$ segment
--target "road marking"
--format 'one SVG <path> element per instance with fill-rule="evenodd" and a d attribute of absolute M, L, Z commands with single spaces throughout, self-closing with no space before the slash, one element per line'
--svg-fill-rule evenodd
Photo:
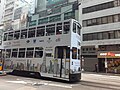
<path fill-rule="evenodd" d="M 70 86 L 72 85 L 68 86 L 57 84 L 47 84 L 50 86 L 60 87 L 65 88 L 72 88 L 72 86 Z"/>
<path fill-rule="evenodd" d="M 27 82 L 23 81 L 5 81 L 11 83 L 23 84 L 27 84 Z"/>
<path fill-rule="evenodd" d="M 51 86 L 64 88 L 70 88 L 68 89 L 72 88 L 72 85 L 67 85 L 55 84 L 47 83 L 47 81 L 43 82 L 43 81 L 39 83 L 31 82 L 27 82 L 18 80 L 16 81 L 6 81 L 6 82 L 19 84 L 30 84 L 35 86 L 35 85 L 39 86 L 40 85 Z"/>
<path fill-rule="evenodd" d="M 26 87 L 22 87 L 16 90 L 38 90 L 36 88 L 25 86 Z"/>

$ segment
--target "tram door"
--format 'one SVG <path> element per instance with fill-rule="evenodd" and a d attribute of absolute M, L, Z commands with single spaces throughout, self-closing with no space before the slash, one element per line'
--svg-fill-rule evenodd
<path fill-rule="evenodd" d="M 69 78 L 69 68 L 70 66 L 69 66 L 69 62 L 70 60 L 69 60 L 69 57 L 70 57 L 70 50 L 69 47 L 66 46 L 59 46 L 55 48 L 55 58 L 56 59 L 54 64 L 54 66 L 57 66 L 57 70 L 58 72 L 56 76 L 60 77 L 60 78 Z M 56 67 L 53 68 L 56 69 Z M 56 64 L 57 61 L 57 64 Z M 57 65 L 57 64 L 59 64 Z"/>

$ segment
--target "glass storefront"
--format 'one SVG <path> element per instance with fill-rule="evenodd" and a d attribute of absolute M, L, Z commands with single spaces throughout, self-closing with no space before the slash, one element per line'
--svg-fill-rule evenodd
<path fill-rule="evenodd" d="M 102 72 L 106 72 L 107 69 L 107 73 L 119 73 L 120 75 L 120 52 L 118 51 L 110 52 L 106 51 L 104 52 L 98 52 L 98 56 L 96 57 L 98 57 L 99 71 Z"/>
<path fill-rule="evenodd" d="M 108 68 L 108 72 L 113 73 L 120 73 L 120 59 L 108 59 L 107 62 Z"/>

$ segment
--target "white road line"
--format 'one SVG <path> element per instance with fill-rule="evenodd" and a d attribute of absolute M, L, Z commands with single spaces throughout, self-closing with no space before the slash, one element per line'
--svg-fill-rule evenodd
<path fill-rule="evenodd" d="M 32 85 L 39 84 L 37 85 L 41 84 L 39 85 L 51 86 L 63 88 L 69 88 L 69 89 L 73 87 L 71 85 L 67 85 L 55 84 L 48 83 L 45 81 L 44 83 L 43 81 L 39 83 L 29 82 L 27 82 L 18 80 L 16 81 L 6 81 L 6 82 L 19 84 L 31 84 Z"/>
<path fill-rule="evenodd" d="M 23 81 L 5 81 L 11 83 L 23 84 L 27 84 L 27 82 Z"/>
<path fill-rule="evenodd" d="M 72 85 L 68 86 L 57 84 L 47 84 L 50 86 L 60 87 L 65 88 L 72 88 L 72 86 L 70 86 Z"/>

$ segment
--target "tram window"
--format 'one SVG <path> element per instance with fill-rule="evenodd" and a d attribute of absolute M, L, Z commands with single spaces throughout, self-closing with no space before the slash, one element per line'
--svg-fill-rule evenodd
<path fill-rule="evenodd" d="M 56 31 L 56 35 L 62 34 L 62 23 L 58 23 L 57 26 Z"/>
<path fill-rule="evenodd" d="M 77 59 L 77 49 L 78 48 L 74 47 L 72 49 L 72 59 Z"/>
<path fill-rule="evenodd" d="M 80 49 L 78 49 L 78 59 L 80 59 Z"/>
<path fill-rule="evenodd" d="M 66 58 L 70 58 L 70 47 L 67 47 L 66 50 Z"/>
<path fill-rule="evenodd" d="M 21 30 L 21 39 L 23 39 L 27 38 L 27 30 Z"/>
<path fill-rule="evenodd" d="M 42 27 L 37 27 L 37 32 L 36 36 L 39 37 L 40 36 L 44 36 L 45 32 L 45 26 L 40 26 Z"/>
<path fill-rule="evenodd" d="M 26 54 L 26 58 L 33 58 L 33 56 L 34 48 L 27 48 Z"/>
<path fill-rule="evenodd" d="M 17 58 L 18 49 L 13 49 L 12 52 L 12 57 Z"/>
<path fill-rule="evenodd" d="M 70 47 L 66 46 L 57 46 L 55 49 L 55 58 L 63 58 L 64 57 L 65 59 L 64 55 L 67 57 L 65 58 L 70 58 Z M 64 50 L 65 50 L 65 51 L 64 52 Z"/>
<path fill-rule="evenodd" d="M 20 58 L 24 58 L 25 56 L 25 48 L 21 48 L 19 49 L 19 53 L 18 57 Z"/>
<path fill-rule="evenodd" d="M 30 28 L 28 32 L 28 38 L 35 37 L 35 28 Z"/>
<path fill-rule="evenodd" d="M 46 57 L 52 57 L 52 53 L 46 53 Z"/>
<path fill-rule="evenodd" d="M 20 35 L 20 31 L 15 31 L 14 36 L 15 41 L 17 39 L 19 39 Z"/>
<path fill-rule="evenodd" d="M 12 40 L 13 38 L 13 32 L 9 32 L 8 36 L 8 40 Z"/>
<path fill-rule="evenodd" d="M 70 22 L 64 22 L 64 34 L 68 34 L 70 29 Z"/>
<path fill-rule="evenodd" d="M 73 32 L 76 33 L 76 23 L 73 23 Z"/>
<path fill-rule="evenodd" d="M 43 48 L 41 47 L 36 47 L 35 49 L 35 53 L 34 57 L 37 58 L 42 58 L 43 54 Z"/>
<path fill-rule="evenodd" d="M 55 24 L 51 24 L 53 25 L 47 25 L 46 28 L 46 36 L 55 35 Z"/>
<path fill-rule="evenodd" d="M 10 58 L 11 54 L 11 49 L 6 49 L 6 58 Z"/>
<path fill-rule="evenodd" d="M 8 34 L 6 32 L 4 35 L 4 39 L 2 40 L 6 41 L 7 39 Z"/>
<path fill-rule="evenodd" d="M 77 25 L 77 32 L 80 36 L 82 34 L 80 33 L 81 31 L 81 27 Z"/>

